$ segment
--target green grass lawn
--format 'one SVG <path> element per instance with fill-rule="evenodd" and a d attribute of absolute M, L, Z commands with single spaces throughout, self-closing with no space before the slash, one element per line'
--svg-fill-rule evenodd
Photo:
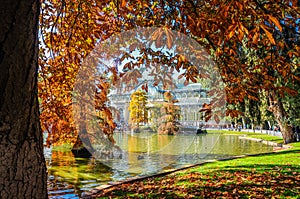
<path fill-rule="evenodd" d="M 300 198 L 300 143 L 293 143 L 291 148 L 287 150 L 279 151 L 269 154 L 256 155 L 230 160 L 218 161 L 197 166 L 189 169 L 176 172 L 162 177 L 150 178 L 120 185 L 107 189 L 101 191 L 97 198 Z M 224 133 L 244 135 L 261 139 L 282 143 L 282 138 L 255 133 L 251 133 L 231 131 L 223 131 Z"/>

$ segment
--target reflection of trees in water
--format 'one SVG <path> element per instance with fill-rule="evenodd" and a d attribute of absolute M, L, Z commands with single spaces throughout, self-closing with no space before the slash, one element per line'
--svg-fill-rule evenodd
<path fill-rule="evenodd" d="M 231 156 L 244 154 L 259 153 L 268 151 L 272 151 L 272 147 L 261 143 L 248 140 L 239 139 L 239 137 L 235 135 L 220 135 L 217 141 L 214 146 L 215 147 L 211 147 L 211 149 L 210 153 L 213 154 L 221 154 L 224 156 Z M 213 136 L 208 134 L 207 136 L 211 136 L 210 140 L 215 139 Z M 206 148 L 207 146 L 203 147 Z"/>
<path fill-rule="evenodd" d="M 127 135 L 127 138 L 122 137 L 122 140 L 117 140 L 117 143 L 122 144 L 122 149 L 128 151 L 128 156 L 124 159 L 130 166 L 134 165 L 140 168 L 144 168 L 144 172 L 150 172 L 151 169 L 158 170 L 168 166 L 181 165 L 195 163 L 210 159 L 216 159 L 228 157 L 236 155 L 265 152 L 272 150 L 272 147 L 259 143 L 246 140 L 241 140 L 236 136 L 232 136 L 216 134 L 196 135 L 188 135 L 174 136 L 151 134 L 148 137 L 136 135 L 137 136 Z M 121 141 L 126 140 L 126 145 Z"/>
<path fill-rule="evenodd" d="M 49 195 L 54 194 L 54 193 L 60 195 L 67 194 L 64 192 L 68 192 L 68 194 L 72 194 L 72 193 L 80 195 L 82 192 L 82 188 L 86 186 L 88 188 L 93 185 L 95 186 L 103 181 L 107 182 L 111 180 L 112 172 L 111 168 L 99 162 L 93 158 L 75 158 L 71 151 L 66 152 L 52 151 L 51 159 L 47 159 L 46 161 L 48 168 L 48 183 Z"/>

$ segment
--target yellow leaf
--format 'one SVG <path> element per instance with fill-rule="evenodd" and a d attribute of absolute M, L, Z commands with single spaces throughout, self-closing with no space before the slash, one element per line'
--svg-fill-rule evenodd
<path fill-rule="evenodd" d="M 233 27 L 229 27 L 229 31 L 230 31 L 229 34 L 227 35 L 228 40 L 233 36 L 237 27 L 237 25 Z M 231 29 L 231 30 L 230 30 Z"/>
<path fill-rule="evenodd" d="M 92 42 L 92 39 L 90 37 L 85 41 L 89 44 L 93 43 Z"/>

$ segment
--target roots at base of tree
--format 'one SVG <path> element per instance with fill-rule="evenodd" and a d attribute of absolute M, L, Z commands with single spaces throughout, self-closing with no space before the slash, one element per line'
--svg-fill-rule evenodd
<path fill-rule="evenodd" d="M 130 130 L 134 133 L 140 133 L 141 131 L 140 127 L 134 127 Z"/>
<path fill-rule="evenodd" d="M 75 157 L 75 158 L 79 157 L 80 158 L 88 158 L 92 157 L 92 153 L 90 153 L 90 152 L 87 148 L 83 146 L 82 148 L 78 149 L 74 149 L 74 148 L 71 150 L 73 154 Z"/>
<path fill-rule="evenodd" d="M 196 132 L 198 134 L 206 134 L 208 132 L 204 129 L 198 128 Z"/>
<path fill-rule="evenodd" d="M 71 151 L 72 151 L 72 152 L 76 159 L 77 157 L 80 158 L 88 158 L 92 157 L 92 155 L 94 151 L 94 150 L 89 140 L 87 140 L 88 138 L 85 139 L 85 143 L 86 143 L 90 146 L 85 146 L 81 140 L 82 138 L 80 140 L 79 136 L 78 136 L 76 141 Z"/>

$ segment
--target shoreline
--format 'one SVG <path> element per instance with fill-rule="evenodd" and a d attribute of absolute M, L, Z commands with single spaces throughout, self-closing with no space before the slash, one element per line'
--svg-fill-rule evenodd
<path fill-rule="evenodd" d="M 226 158 L 208 160 L 200 163 L 189 165 L 184 166 L 180 168 L 172 169 L 165 171 L 160 172 L 156 174 L 149 175 L 129 178 L 121 181 L 110 182 L 106 184 L 97 186 L 97 187 L 92 189 L 92 190 L 85 192 L 83 192 L 82 197 L 83 198 L 87 199 L 92 198 L 102 191 L 120 185 L 139 181 L 150 178 L 165 176 L 180 171 L 185 170 L 210 163 L 220 161 L 232 160 L 241 158 L 257 156 L 261 155 L 272 154 L 277 152 L 286 150 L 291 148 L 291 146 L 278 143 L 261 139 L 255 138 L 247 137 L 247 135 L 241 135 L 240 134 L 239 139 L 245 139 L 253 141 L 260 142 L 267 145 L 273 146 L 273 150 L 274 151 L 257 154 L 255 154 L 239 155 Z"/>
<path fill-rule="evenodd" d="M 261 139 L 257 138 L 247 137 L 247 135 L 246 135 L 239 136 L 239 139 L 252 140 L 250 141 L 260 142 L 267 145 L 272 146 L 273 146 L 273 150 L 274 152 L 279 151 L 290 149 L 291 147 L 290 145 L 286 145 L 284 144 L 271 141 Z"/>

